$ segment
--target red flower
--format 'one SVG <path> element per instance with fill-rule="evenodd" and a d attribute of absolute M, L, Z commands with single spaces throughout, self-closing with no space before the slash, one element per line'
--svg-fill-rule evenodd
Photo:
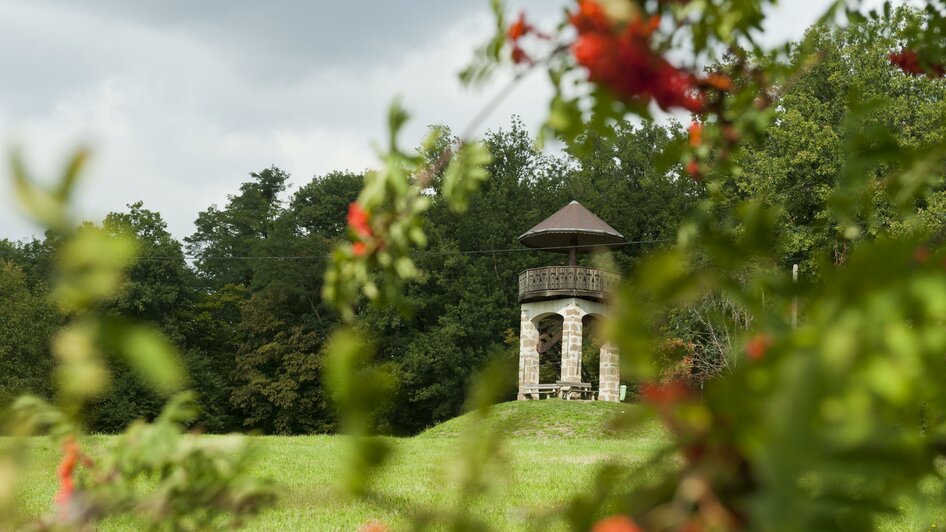
<path fill-rule="evenodd" d="M 526 36 L 531 34 L 540 39 L 550 39 L 551 37 L 544 33 L 537 31 L 536 28 L 527 22 L 524 12 L 520 12 L 519 18 L 507 28 L 506 38 L 512 43 L 511 58 L 515 64 L 532 64 L 533 60 L 519 44 L 519 40 Z"/>
<path fill-rule="evenodd" d="M 764 357 L 766 353 L 771 346 L 773 342 L 771 335 L 764 333 L 760 333 L 751 338 L 746 345 L 746 355 L 752 360 L 758 360 Z"/>
<path fill-rule="evenodd" d="M 527 23 L 524 12 L 520 12 L 519 18 L 507 28 L 507 37 L 510 41 L 514 42 L 534 31 L 534 27 Z"/>
<path fill-rule="evenodd" d="M 572 23 L 580 33 L 597 32 L 611 32 L 611 25 L 602 6 L 595 0 L 579 0 L 578 12 L 571 15 L 570 19 Z"/>
<path fill-rule="evenodd" d="M 921 65 L 917 53 L 911 50 L 905 49 L 898 53 L 891 52 L 888 57 L 891 63 L 899 67 L 904 72 L 913 75 L 920 75 L 925 72 Z"/>
<path fill-rule="evenodd" d="M 359 257 L 366 255 L 367 248 L 365 243 L 359 241 L 352 244 L 352 249 L 354 256 Z"/>
<path fill-rule="evenodd" d="M 689 128 L 689 143 L 692 148 L 698 148 L 702 143 L 702 132 L 703 126 L 699 122 L 693 121 Z"/>
<path fill-rule="evenodd" d="M 650 37 L 660 25 L 660 16 L 634 19 L 621 28 L 612 25 L 600 4 L 593 0 L 582 0 L 576 13 L 571 14 L 570 21 L 580 34 L 572 46 L 572 52 L 577 62 L 587 70 L 590 81 L 607 87 L 626 100 L 654 100 L 662 109 L 681 108 L 700 113 L 703 107 L 702 99 L 696 92 L 696 78 L 689 73 L 673 66 L 651 48 Z"/>
<path fill-rule="evenodd" d="M 371 237 L 372 231 L 369 223 L 370 215 L 356 202 L 352 202 L 349 206 L 347 223 L 359 237 L 365 239 Z"/>
<path fill-rule="evenodd" d="M 623 515 L 615 515 L 603 519 L 597 522 L 593 527 L 592 532 L 645 532 L 630 517 Z"/>

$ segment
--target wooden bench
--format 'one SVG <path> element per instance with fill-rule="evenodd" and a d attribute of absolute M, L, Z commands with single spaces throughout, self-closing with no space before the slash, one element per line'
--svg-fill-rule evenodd
<path fill-rule="evenodd" d="M 558 384 L 538 384 L 534 385 L 529 385 L 520 387 L 519 394 L 527 399 L 540 399 L 558 396 L 560 388 Z"/>
<path fill-rule="evenodd" d="M 566 400 L 583 400 L 594 400 L 596 397 L 596 391 L 591 388 L 591 383 L 559 381 L 555 385 L 559 387 L 559 398 Z"/>
<path fill-rule="evenodd" d="M 519 390 L 520 396 L 529 399 L 534 399 L 539 400 L 548 398 L 557 397 L 566 400 L 595 400 L 597 392 L 593 390 L 590 383 L 558 381 L 557 383 L 551 384 L 538 384 L 521 386 Z"/>

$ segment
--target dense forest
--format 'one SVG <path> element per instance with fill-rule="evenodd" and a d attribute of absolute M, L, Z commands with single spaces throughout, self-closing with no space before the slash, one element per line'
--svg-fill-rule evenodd
<path fill-rule="evenodd" d="M 168 231 L 160 214 L 137 202 L 95 224 L 104 232 L 133 234 L 140 243 L 139 259 L 130 271 L 123 292 L 103 311 L 158 324 L 180 348 L 203 411 L 199 426 L 208 432 L 245 431 L 285 434 L 332 432 L 337 422 L 321 380 L 324 342 L 340 318 L 321 298 L 322 277 L 332 245 L 347 232 L 346 212 L 362 186 L 362 175 L 341 171 L 318 177 L 292 191 L 287 174 L 275 166 L 254 172 L 222 205 L 212 205 L 196 216 L 194 233 L 179 242 Z M 563 257 L 522 248 L 515 237 L 574 199 L 619 230 L 632 243 L 614 255 L 614 267 L 628 273 L 643 253 L 678 238 L 678 226 L 711 190 L 659 155 L 667 145 L 686 142 L 686 129 L 674 120 L 661 125 L 613 124 L 611 135 L 589 138 L 584 151 L 543 152 L 518 120 L 483 138 L 493 156 L 487 179 L 462 216 L 435 201 L 425 218 L 430 244 L 415 257 L 424 274 L 408 286 L 409 314 L 363 306 L 358 309 L 358 328 L 375 343 L 379 359 L 392 367 L 398 383 L 382 421 L 389 434 L 411 434 L 461 412 L 470 376 L 492 355 L 516 357 L 518 317 L 517 274 L 526 268 L 564 261 Z M 944 85 L 905 77 L 890 67 L 885 51 L 891 43 L 873 38 L 869 24 L 860 31 L 817 36 L 822 58 L 776 96 L 778 119 L 761 143 L 746 150 L 741 163 L 748 171 L 718 181 L 733 205 L 751 195 L 784 206 L 778 226 L 791 246 L 781 251 L 785 267 L 800 263 L 803 275 L 816 275 L 818 261 L 842 262 L 849 251 L 825 215 L 828 203 L 845 200 L 828 193 L 840 181 L 842 162 L 856 151 L 848 125 L 847 94 L 890 97 L 897 104 L 870 118 L 904 147 L 946 138 Z M 0 406 L 24 390 L 50 395 L 55 368 L 46 339 L 66 318 L 48 297 L 51 253 L 59 245 L 57 234 L 38 240 L 0 243 Z M 738 309 L 726 301 L 706 300 L 689 312 L 664 317 L 669 358 L 691 360 L 686 372 L 718 373 L 736 356 L 712 321 L 721 318 L 739 324 Z M 155 416 L 164 402 L 116 359 L 111 366 L 113 388 L 91 406 L 87 422 L 91 431 L 116 432 L 134 418 Z M 946 214 L 946 194 L 942 190 L 916 206 L 932 229 L 941 228 Z M 902 231 L 892 208 L 888 216 L 866 221 L 872 235 Z"/>

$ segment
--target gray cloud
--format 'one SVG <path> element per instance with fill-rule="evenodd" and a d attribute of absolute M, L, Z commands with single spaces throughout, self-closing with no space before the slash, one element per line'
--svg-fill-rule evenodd
<path fill-rule="evenodd" d="M 486 0 L 446 0 L 307 2 L 300 0 L 266 3 L 243 0 L 226 2 L 93 0 L 3 0 L 0 9 L 0 129 L 0 142 L 24 144 L 29 162 L 48 175 L 78 142 L 92 143 L 96 155 L 78 203 L 83 213 L 93 220 L 137 200 L 162 213 L 178 238 L 190 234 L 197 212 L 226 199 L 251 172 L 275 164 L 293 174 L 296 185 L 334 169 L 361 170 L 376 163 L 371 142 L 383 139 L 385 108 L 397 94 L 416 115 L 405 135 L 405 146 L 418 142 L 428 124 L 446 124 L 459 131 L 509 75 L 482 92 L 462 90 L 455 75 L 492 31 Z M 534 130 L 542 121 L 549 90 L 541 73 L 527 80 L 495 111 L 483 129 L 502 127 L 516 113 Z M 781 5 L 770 33 L 775 40 L 798 37 L 826 0 L 805 0 Z M 0 204 L 0 236 L 17 238 L 38 232 L 15 213 L 8 197 Z M 524 8 L 551 24 L 569 1 L 526 0 L 510 3 L 511 12 Z M 9 183 L 0 183 L 0 195 L 9 196 Z"/>
<path fill-rule="evenodd" d="M 313 64 L 350 66 L 357 63 L 366 68 L 390 59 L 408 47 L 421 43 L 425 36 L 436 35 L 442 26 L 481 10 L 482 4 L 465 0 L 423 0 L 384 2 L 359 0 L 329 1 L 286 0 L 270 3 L 247 0 L 216 1 L 166 0 L 159 2 L 145 2 L 121 0 L 89 0 L 81 3 L 82 11 L 96 17 L 127 20 L 165 32 L 181 32 L 230 51 L 230 58 L 255 70 L 290 79 Z M 64 0 L 39 0 L 44 4 L 72 10 L 77 3 Z"/>

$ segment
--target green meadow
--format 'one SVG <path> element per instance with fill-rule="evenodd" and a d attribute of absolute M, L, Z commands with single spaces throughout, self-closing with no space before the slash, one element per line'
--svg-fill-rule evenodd
<path fill-rule="evenodd" d="M 622 433 L 607 427 L 614 414 L 639 408 L 626 404 L 549 401 L 498 404 L 486 420 L 477 425 L 476 431 L 493 431 L 505 435 L 501 449 L 486 467 L 487 489 L 470 507 L 472 514 L 491 527 L 502 530 L 569 530 L 559 511 L 576 495 L 593 493 L 599 467 L 613 461 L 628 465 L 641 464 L 668 444 L 665 432 L 653 423 Z M 251 437 L 258 454 L 257 476 L 272 480 L 278 494 L 278 504 L 247 524 L 249 530 L 356 530 L 375 520 L 393 530 L 408 528 L 412 517 L 427 510 L 457 508 L 457 469 L 463 453 L 463 437 L 471 431 L 468 414 L 436 426 L 412 438 L 390 438 L 394 451 L 388 464 L 372 482 L 376 496 L 371 501 L 349 497 L 342 489 L 348 438 L 328 435 L 287 437 L 263 436 Z M 49 512 L 56 489 L 55 470 L 60 450 L 50 438 L 35 438 L 28 443 L 29 474 L 22 484 L 21 508 L 27 517 Z M 897 502 L 898 514 L 893 514 L 883 523 L 886 530 L 934 530 L 946 526 L 946 511 L 937 508 L 937 483 L 932 481 L 922 489 L 930 504 Z M 110 520 L 100 530 L 139 530 L 141 525 L 131 518 L 123 517 Z M 82 445 L 94 455 L 95 449 L 108 444 L 109 436 L 86 436 Z M 645 470 L 625 480 L 629 483 L 655 481 L 662 472 Z"/>

